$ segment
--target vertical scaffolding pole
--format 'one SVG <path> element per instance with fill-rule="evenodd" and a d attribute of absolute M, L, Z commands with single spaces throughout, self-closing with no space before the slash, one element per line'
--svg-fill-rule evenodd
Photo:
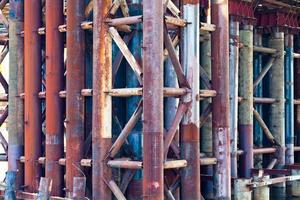
<path fill-rule="evenodd" d="M 263 132 L 259 124 L 255 119 L 253 123 L 254 125 L 254 145 L 258 148 L 262 148 L 263 146 Z M 262 57 L 261 53 L 255 53 L 254 56 L 254 67 L 253 71 L 254 75 L 254 80 L 256 79 L 262 70 Z M 255 29 L 254 38 L 254 45 L 258 46 L 262 46 L 262 34 L 257 31 L 259 30 Z M 263 155 L 255 155 L 254 159 L 254 163 L 256 168 L 262 168 L 263 166 Z M 254 96 L 257 97 L 263 97 L 263 88 L 262 83 L 261 81 L 254 91 Z M 257 104 L 256 103 L 255 108 L 262 117 L 263 108 L 262 104 Z"/>
<path fill-rule="evenodd" d="M 181 135 L 181 158 L 188 161 L 188 166 L 181 170 L 181 198 L 189 200 L 201 198 L 200 187 L 200 135 L 199 131 L 200 125 L 200 105 L 197 99 L 199 93 L 200 83 L 199 81 L 200 77 L 199 69 L 200 69 L 199 63 L 200 57 L 200 45 L 199 41 L 200 31 L 200 21 L 199 17 L 200 9 L 198 0 L 194 1 L 187 1 L 183 0 L 183 18 L 189 22 L 189 25 L 183 28 L 183 32 L 181 56 L 183 70 L 191 87 L 191 105 L 182 120 Z"/>
<path fill-rule="evenodd" d="M 81 28 L 80 24 L 85 18 L 84 12 L 85 10 L 85 2 L 82 0 L 75 0 L 73 1 L 67 1 L 67 66 L 66 89 L 66 196 L 70 198 L 72 197 L 73 185 L 73 178 L 82 176 L 79 163 L 83 156 L 84 151 L 83 147 L 84 139 L 84 100 L 81 95 L 81 91 L 84 87 L 85 83 L 84 77 L 85 69 L 85 41 L 84 32 Z"/>
<path fill-rule="evenodd" d="M 212 23 L 216 25 L 216 29 L 212 34 L 212 87 L 217 93 L 216 97 L 213 98 L 212 110 L 213 132 L 213 141 L 214 155 L 218 161 L 214 169 L 214 178 L 215 198 L 220 199 L 231 199 L 231 184 L 230 161 L 230 135 L 229 128 L 230 124 L 229 120 L 230 116 L 229 103 L 229 68 L 228 70 L 229 62 L 229 23 L 228 4 L 228 0 L 221 1 L 217 0 L 212 0 Z"/>
<path fill-rule="evenodd" d="M 294 164 L 294 108 L 294 55 L 293 57 L 294 49 L 294 36 L 291 34 L 287 34 L 285 37 L 285 53 L 286 51 L 285 58 L 285 101 L 285 125 L 286 123 L 285 130 L 286 151 L 286 155 L 285 160 L 286 164 Z M 288 182 L 287 184 L 287 188 L 288 194 L 292 196 L 295 195 L 299 194 L 298 189 L 299 191 L 299 185 L 298 181 L 294 181 L 292 182 Z M 292 170 L 292 173 L 299 173 L 299 171 L 297 170 Z"/>
<path fill-rule="evenodd" d="M 239 139 L 241 149 L 245 152 L 243 154 L 241 157 L 240 164 L 241 176 L 247 178 L 251 178 L 251 168 L 253 168 L 253 25 L 244 25 L 240 33 L 240 40 L 243 45 L 240 51 L 239 70 L 239 94 L 243 99 L 239 106 Z"/>
<path fill-rule="evenodd" d="M 238 147 L 237 149 L 238 137 L 238 85 L 239 75 L 238 77 L 239 71 L 239 22 L 231 17 L 230 22 L 230 57 L 229 61 L 230 85 L 230 124 L 231 130 L 230 128 L 231 161 L 231 176 L 237 178 L 238 174 L 237 169 L 238 160 L 237 162 L 237 153 Z"/>
<path fill-rule="evenodd" d="M 62 98 L 60 98 L 58 94 L 63 89 L 64 67 L 64 50 L 63 35 L 59 31 L 57 27 L 64 23 L 63 6 L 63 0 L 52 0 L 50 1 L 46 1 L 46 91 L 46 153 L 45 174 L 46 178 L 52 179 L 52 186 L 51 195 L 58 196 L 62 196 L 63 180 L 63 173 L 62 168 L 57 161 L 64 156 L 63 139 L 63 111 Z"/>
<path fill-rule="evenodd" d="M 294 78 L 295 84 L 295 91 L 294 89 L 295 94 L 294 94 L 296 99 L 299 99 L 300 97 L 300 79 L 299 81 L 300 73 L 300 59 L 296 59 L 295 62 L 294 70 L 294 74 L 295 80 Z M 296 138 L 295 142 L 298 147 L 300 144 L 300 105 L 296 105 L 295 110 L 296 114 L 295 123 L 295 138 Z M 295 44 L 294 49 L 295 47 L 295 52 L 300 52 L 300 35 L 298 34 L 297 38 L 296 36 Z M 300 162 L 300 158 L 299 154 L 296 154 L 295 156 L 295 160 L 298 164 Z"/>
<path fill-rule="evenodd" d="M 95 1 L 94 4 L 94 11 L 93 16 L 94 28 L 93 43 L 94 41 L 93 54 L 93 199 L 111 199 L 111 192 L 104 180 L 111 178 L 111 169 L 106 164 L 105 160 L 106 154 L 111 146 L 112 128 L 112 100 L 106 91 L 112 90 L 112 40 L 108 33 L 108 26 L 105 22 L 112 2 L 111 0 Z"/>
<path fill-rule="evenodd" d="M 286 98 L 285 105 L 285 131 L 286 149 L 287 147 L 286 154 L 286 164 L 294 164 L 294 73 L 293 69 L 294 65 L 294 60 L 293 56 L 294 50 L 293 45 L 294 47 L 294 39 L 293 35 L 289 34 L 285 36 L 285 49 L 286 53 L 285 58 L 285 100 Z"/>
<path fill-rule="evenodd" d="M 30 1 L 25 1 L 25 14 L 24 37 L 24 41 L 25 49 L 24 53 L 25 67 L 25 109 L 24 116 L 25 138 L 25 191 L 32 192 L 37 192 L 39 185 L 39 179 L 41 175 L 41 167 L 38 163 L 38 159 L 41 155 L 41 150 L 42 146 L 41 139 L 42 132 L 41 109 L 41 104 L 38 95 L 41 89 L 41 39 L 37 29 L 41 27 L 41 21 L 42 17 L 41 12 L 41 0 L 32 0 Z"/>
<path fill-rule="evenodd" d="M 300 79 L 299 81 L 300 73 L 300 59 L 296 59 L 294 65 L 294 80 L 295 84 L 294 91 L 294 95 L 296 99 L 300 98 Z M 294 119 L 295 127 L 294 133 L 295 141 L 295 145 L 299 146 L 300 144 L 300 107 L 299 105 L 295 105 L 295 121 Z M 300 50 L 300 36 L 299 33 L 295 40 L 294 46 L 295 52 L 299 52 Z M 293 195 L 296 196 L 300 196 L 300 190 L 293 189 Z M 300 181 L 297 181 L 293 187 L 298 188 L 300 187 Z M 297 153 L 294 157 L 296 163 L 299 163 L 299 155 L 297 156 L 296 157 Z"/>
<path fill-rule="evenodd" d="M 9 35 L 10 39 L 9 44 L 9 104 L 8 127 L 8 143 L 9 141 L 8 150 L 8 171 L 13 171 L 17 172 L 16 182 L 16 189 L 21 189 L 19 188 L 23 183 L 23 168 L 20 167 L 17 160 L 23 155 L 24 151 L 24 101 L 20 98 L 20 94 L 24 92 L 24 43 L 23 39 L 20 34 L 24 27 L 24 2 L 19 0 L 11 0 L 10 3 L 9 28 Z"/>
<path fill-rule="evenodd" d="M 144 108 L 143 117 L 143 199 L 148 200 L 159 200 L 164 198 L 163 164 L 163 2 L 160 0 L 149 0 L 143 2 L 143 72 L 144 76 L 143 83 L 144 90 L 143 95 L 143 110 Z"/>
<path fill-rule="evenodd" d="M 270 131 L 272 132 L 275 139 L 280 145 L 278 156 L 278 163 L 277 168 L 283 168 L 285 163 L 285 106 L 284 83 L 284 32 L 275 32 L 271 37 L 269 43 L 270 48 L 275 48 L 279 53 L 270 71 L 270 97 L 277 99 L 276 103 L 272 104 L 270 110 Z M 285 194 L 285 183 L 280 184 L 276 184 L 273 188 L 274 194 Z"/>

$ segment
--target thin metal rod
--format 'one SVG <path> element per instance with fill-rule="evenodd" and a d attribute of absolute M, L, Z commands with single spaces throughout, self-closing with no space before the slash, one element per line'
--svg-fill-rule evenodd
<path fill-rule="evenodd" d="M 230 128 L 231 126 L 230 133 L 230 139 L 231 143 L 230 143 L 232 155 L 231 158 L 231 176 L 234 177 L 238 177 L 237 166 L 238 163 L 236 154 L 238 142 L 238 92 L 239 70 L 239 22 L 232 19 L 230 21 L 230 55 L 229 66 L 230 80 L 232 80 L 230 83 Z"/>

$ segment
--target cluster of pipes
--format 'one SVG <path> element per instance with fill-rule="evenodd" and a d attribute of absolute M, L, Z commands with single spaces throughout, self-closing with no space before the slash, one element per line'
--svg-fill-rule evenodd
<path fill-rule="evenodd" d="M 8 160 L 8 171 L 6 175 L 5 188 L 0 193 L 6 199 L 111 199 L 126 200 L 145 199 L 149 200 L 176 199 L 188 200 L 211 199 L 270 199 L 300 195 L 300 158 L 297 154 L 300 149 L 300 99 L 300 58 L 300 42 L 299 27 L 268 27 L 269 32 L 262 26 L 254 24 L 252 19 L 234 16 L 229 10 L 230 3 L 237 0 L 107 0 L 9 0 L 9 29 L 8 154 L 2 161 Z M 259 7 L 263 6 L 263 1 L 259 1 Z"/>

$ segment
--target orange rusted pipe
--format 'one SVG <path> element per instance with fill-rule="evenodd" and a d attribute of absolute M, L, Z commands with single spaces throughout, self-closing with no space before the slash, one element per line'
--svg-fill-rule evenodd
<path fill-rule="evenodd" d="M 94 44 L 93 49 L 93 101 L 93 148 L 93 199 L 111 199 L 111 191 L 104 181 L 105 180 L 111 179 L 111 169 L 107 166 L 105 158 L 111 146 L 112 126 L 112 104 L 111 97 L 105 92 L 112 89 L 112 43 L 111 38 L 108 33 L 108 26 L 105 22 L 111 6 L 112 0 L 94 1 L 94 17 L 93 21 L 94 25 L 93 40 Z"/>
<path fill-rule="evenodd" d="M 58 95 L 61 90 L 63 90 L 64 68 L 64 64 L 63 51 L 64 53 L 63 35 L 56 28 L 64 22 L 63 7 L 63 0 L 52 0 L 50 1 L 46 1 L 46 153 L 45 176 L 52 180 L 52 186 L 51 195 L 57 196 L 61 196 L 63 191 L 63 172 L 61 167 L 57 161 L 64 156 L 63 147 L 63 104 L 62 100 Z"/>
<path fill-rule="evenodd" d="M 85 1 L 79 0 L 67 1 L 67 64 L 66 97 L 66 196 L 72 199 L 73 183 L 73 178 L 82 176 L 79 164 L 78 164 L 83 157 L 84 129 L 84 100 L 81 95 L 81 91 L 84 87 L 85 61 L 85 34 L 80 25 L 85 18 Z"/>
<path fill-rule="evenodd" d="M 41 166 L 36 162 L 41 155 L 41 149 L 42 145 L 41 140 L 42 131 L 41 110 L 41 103 L 38 96 L 41 86 L 41 39 L 37 31 L 41 26 L 41 0 L 31 0 L 29 1 L 24 1 L 25 5 L 25 14 L 24 37 L 24 41 L 25 49 L 24 53 L 25 65 L 25 111 L 24 116 L 25 138 L 25 191 L 32 192 L 38 192 L 39 180 L 41 173 Z"/>

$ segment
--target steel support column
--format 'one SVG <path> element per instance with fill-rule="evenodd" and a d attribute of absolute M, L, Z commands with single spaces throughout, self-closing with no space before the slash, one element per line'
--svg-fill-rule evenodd
<path fill-rule="evenodd" d="M 111 175 L 111 170 L 106 163 L 105 160 L 106 155 L 111 146 L 112 128 L 112 100 L 106 91 L 112 90 L 112 40 L 108 32 L 109 26 L 105 22 L 109 12 L 112 1 L 110 0 L 105 0 L 101 1 L 95 1 L 94 3 L 93 24 L 94 22 L 93 37 L 94 46 L 93 49 L 93 148 L 93 195 L 93 199 L 111 199 L 111 192 L 105 181 L 110 181 Z"/>
<path fill-rule="evenodd" d="M 183 28 L 182 46 L 181 53 L 182 67 L 186 77 L 191 87 L 191 104 L 183 118 L 181 130 L 181 158 L 187 160 L 188 166 L 181 170 L 181 198 L 186 200 L 201 199 L 200 186 L 200 134 L 199 130 L 200 126 L 200 105 L 196 98 L 199 94 L 200 82 L 200 72 L 199 74 L 200 67 L 199 63 L 200 59 L 200 45 L 199 41 L 200 33 L 200 25 L 199 13 L 200 15 L 199 1 L 189 1 L 183 0 L 183 18 L 189 22 L 189 25 Z"/>
<path fill-rule="evenodd" d="M 24 41 L 20 34 L 24 27 L 24 4 L 23 0 L 11 0 L 10 3 L 9 28 L 9 34 L 10 38 L 9 45 L 9 104 L 8 127 L 8 143 L 8 171 L 13 171 L 17 172 L 16 179 L 17 183 L 15 184 L 17 189 L 23 184 L 23 168 L 18 163 L 18 159 L 23 156 L 24 150 L 24 101 L 20 98 L 20 94 L 24 92 Z"/>
<path fill-rule="evenodd" d="M 270 131 L 272 132 L 275 139 L 281 147 L 279 148 L 278 157 L 278 163 L 277 168 L 283 168 L 285 163 L 285 106 L 284 83 L 284 33 L 280 32 L 276 32 L 270 37 L 269 44 L 270 48 L 275 48 L 279 53 L 270 71 L 270 81 L 269 83 L 270 97 L 277 99 L 276 103 L 272 104 L 270 110 Z M 280 194 L 280 195 L 285 194 L 285 182 L 280 184 L 274 185 L 274 192 Z"/>
<path fill-rule="evenodd" d="M 294 164 L 294 70 L 294 60 L 293 56 L 294 48 L 294 39 L 293 35 L 289 34 L 285 36 L 285 49 L 286 53 L 285 58 L 285 99 L 286 99 L 285 104 L 285 133 L 286 149 L 287 147 L 286 154 L 286 164 Z"/>
<path fill-rule="evenodd" d="M 63 191 L 63 173 L 62 168 L 57 161 L 64 156 L 64 151 L 63 138 L 64 134 L 63 119 L 63 109 L 62 98 L 59 97 L 58 93 L 63 90 L 64 68 L 64 49 L 63 36 L 56 27 L 64 23 L 63 6 L 63 0 L 52 0 L 50 1 L 46 1 L 46 91 L 46 151 L 45 176 L 51 180 L 52 180 L 52 186 L 51 195 L 57 196 L 61 196 Z"/>
<path fill-rule="evenodd" d="M 241 157 L 240 164 L 240 168 L 241 176 L 247 178 L 251 178 L 251 168 L 253 168 L 253 25 L 244 25 L 240 32 L 240 40 L 244 47 L 240 49 L 239 72 L 239 94 L 243 99 L 239 106 L 239 136 L 240 146 L 244 153 Z"/>
<path fill-rule="evenodd" d="M 286 153 L 285 160 L 286 164 L 294 164 L 294 143 L 295 139 L 294 132 L 294 95 L 294 35 L 288 33 L 285 37 L 285 52 L 286 50 L 285 59 L 285 100 L 286 98 L 285 105 L 285 133 L 286 149 Z M 287 182 L 287 190 L 289 195 L 294 196 L 299 196 L 299 185 L 300 187 L 299 181 Z M 299 170 L 292 170 L 293 174 L 299 174 Z"/>
<path fill-rule="evenodd" d="M 72 1 L 67 1 L 67 65 L 66 88 L 66 196 L 70 198 L 72 197 L 73 185 L 73 178 L 83 176 L 80 165 L 78 164 L 83 157 L 84 151 L 83 145 L 84 141 L 84 100 L 81 95 L 81 91 L 84 87 L 85 83 L 84 77 L 85 69 L 85 34 L 80 25 L 85 18 L 85 1 L 81 0 L 76 0 Z"/>
<path fill-rule="evenodd" d="M 239 22 L 231 18 L 230 23 L 230 54 L 229 65 L 230 87 L 230 125 L 231 129 L 230 129 L 231 163 L 231 176 L 237 178 L 238 176 L 237 168 L 238 162 L 237 158 L 238 142 L 238 92 L 239 70 Z"/>
<path fill-rule="evenodd" d="M 214 157 L 216 157 L 218 161 L 214 168 L 214 177 L 215 199 L 231 199 L 231 184 L 230 161 L 230 132 L 229 128 L 230 124 L 229 117 L 230 119 L 229 98 L 229 25 L 228 0 L 218 1 L 220 0 L 212 0 L 212 23 L 216 25 L 216 29 L 212 34 L 212 87 L 217 93 L 216 97 L 213 98 L 212 112 L 213 130 L 213 139 Z"/>
<path fill-rule="evenodd" d="M 143 2 L 143 75 L 144 73 L 143 86 L 144 90 L 143 95 L 143 110 L 144 108 L 143 117 L 143 199 L 148 200 L 159 200 L 164 198 L 163 163 L 163 1 L 159 0 L 148 0 Z"/>
<path fill-rule="evenodd" d="M 25 49 L 24 53 L 25 67 L 25 105 L 24 116 L 25 138 L 25 191 L 32 192 L 38 192 L 39 182 L 41 174 L 41 167 L 38 163 L 38 159 L 41 155 L 42 144 L 41 139 L 42 134 L 41 103 L 38 94 L 41 89 L 41 37 L 38 33 L 38 30 L 41 26 L 42 15 L 41 0 L 32 0 L 30 1 L 25 1 L 25 3 L 24 41 Z"/>

